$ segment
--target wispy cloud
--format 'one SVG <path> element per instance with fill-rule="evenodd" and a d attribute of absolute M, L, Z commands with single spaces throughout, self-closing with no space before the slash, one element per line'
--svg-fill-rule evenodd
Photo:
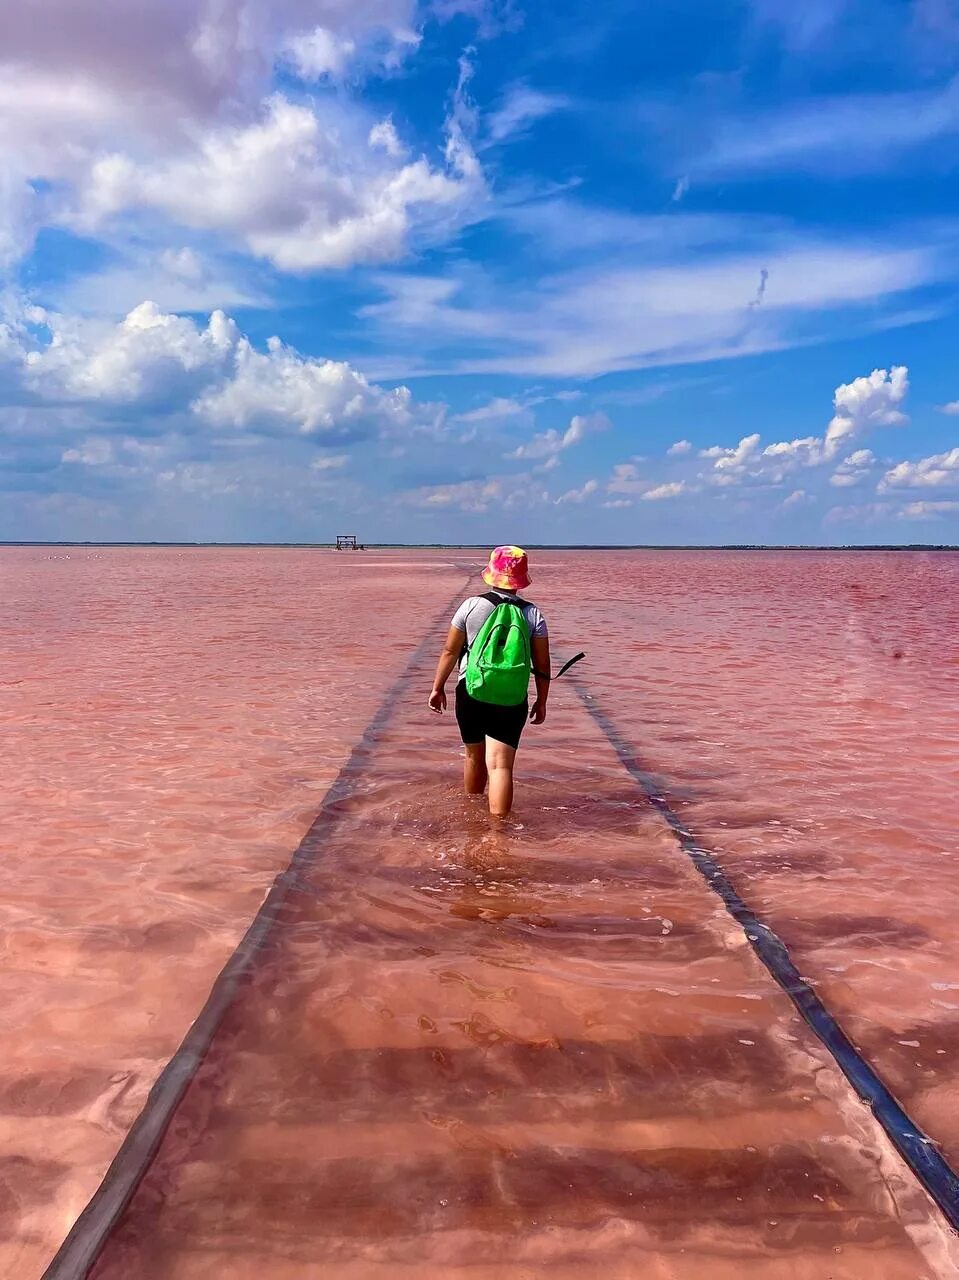
<path fill-rule="evenodd" d="M 494 110 L 487 117 L 485 123 L 485 134 L 489 143 L 496 144 L 517 138 L 528 132 L 537 121 L 569 108 L 573 104 L 566 95 L 538 90 L 521 81 L 509 87 Z"/>
<path fill-rule="evenodd" d="M 770 112 L 751 109 L 748 113 L 720 116 L 707 149 L 697 159 L 693 167 L 694 174 L 749 175 L 758 171 L 828 169 L 844 174 L 867 171 L 888 163 L 898 152 L 959 133 L 959 81 L 953 80 L 941 88 L 804 99 Z"/>
<path fill-rule="evenodd" d="M 901 306 L 901 296 L 942 276 L 945 261 L 934 247 L 899 248 L 865 244 L 815 244 L 798 238 L 792 244 L 778 243 L 767 252 L 703 252 L 682 262 L 611 268 L 607 262 L 544 278 L 530 285 L 509 284 L 510 306 L 503 306 L 495 280 L 472 273 L 458 280 L 401 276 L 379 278 L 390 298 L 362 310 L 395 350 L 398 334 L 415 331 L 424 367 L 455 372 L 509 373 L 537 377 L 593 377 L 603 373 L 675 365 L 753 354 L 813 341 L 817 324 L 822 338 L 830 333 L 829 315 L 845 316 L 844 331 L 859 308 L 865 324 L 874 325 L 877 305 Z M 761 307 L 746 307 L 764 271 L 769 272 Z M 453 339 L 469 339 L 469 354 L 446 355 Z"/>

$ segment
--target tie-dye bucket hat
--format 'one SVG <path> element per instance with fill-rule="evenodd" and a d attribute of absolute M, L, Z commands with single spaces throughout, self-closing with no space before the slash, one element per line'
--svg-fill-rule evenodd
<path fill-rule="evenodd" d="M 525 550 L 516 546 L 499 546 L 491 552 L 488 566 L 482 574 L 484 580 L 488 585 L 501 590 L 520 590 L 530 585 L 531 579 L 528 570 L 528 559 Z"/>

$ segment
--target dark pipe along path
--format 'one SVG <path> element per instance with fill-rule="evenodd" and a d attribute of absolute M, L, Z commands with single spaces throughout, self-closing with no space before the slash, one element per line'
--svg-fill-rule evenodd
<path fill-rule="evenodd" d="M 926 1134 L 914 1123 L 794 965 L 786 945 L 772 929 L 762 923 L 743 900 L 717 860 L 699 844 L 661 792 L 656 779 L 641 763 L 634 747 L 621 735 L 613 721 L 578 680 L 572 681 L 584 705 L 650 803 L 672 830 L 680 846 L 743 930 L 754 952 L 828 1050 L 861 1099 L 868 1103 L 878 1122 L 929 1195 L 933 1198 L 952 1228 L 959 1231 L 959 1177 Z"/>

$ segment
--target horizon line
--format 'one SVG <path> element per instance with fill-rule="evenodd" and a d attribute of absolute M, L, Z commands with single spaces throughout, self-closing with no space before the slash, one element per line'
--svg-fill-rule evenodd
<path fill-rule="evenodd" d="M 788 543 L 674 543 L 666 544 L 644 543 L 629 544 L 615 543 L 527 543 L 528 550 L 610 550 L 697 551 L 701 550 L 772 551 L 959 551 L 959 544 L 943 543 L 848 543 L 844 544 Z M 257 548 L 338 550 L 333 542 L 294 541 L 140 540 L 0 540 L 0 547 L 169 548 L 194 549 L 213 548 Z M 342 550 L 339 554 L 349 554 L 372 550 L 486 550 L 488 542 L 469 543 L 436 542 L 428 543 L 387 542 L 373 542 Z"/>

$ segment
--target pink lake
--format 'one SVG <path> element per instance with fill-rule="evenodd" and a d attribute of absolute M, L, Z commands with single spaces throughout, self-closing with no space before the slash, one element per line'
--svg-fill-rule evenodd
<path fill-rule="evenodd" d="M 547 726 L 529 730 L 520 753 L 516 811 L 503 828 L 459 797 L 456 725 L 425 711 L 433 664 L 452 606 L 474 589 L 478 553 L 289 551 L 285 549 L 1 549 L 0 693 L 7 745 L 0 973 L 0 1151 L 0 1276 L 39 1278 L 90 1198 L 267 892 L 321 811 L 281 918 L 228 1012 L 152 1164 L 89 1274 L 106 1278 L 308 1280 L 318 1277 L 623 1277 L 918 1280 L 957 1275 L 959 1250 L 943 1219 L 690 862 L 584 706 L 587 692 L 702 845 L 713 852 L 748 903 L 787 942 L 797 966 L 917 1123 L 959 1166 L 959 650 L 959 555 L 923 553 L 537 552 L 530 594 L 548 615 L 556 659 L 587 649 L 576 679 L 555 684 Z"/>

